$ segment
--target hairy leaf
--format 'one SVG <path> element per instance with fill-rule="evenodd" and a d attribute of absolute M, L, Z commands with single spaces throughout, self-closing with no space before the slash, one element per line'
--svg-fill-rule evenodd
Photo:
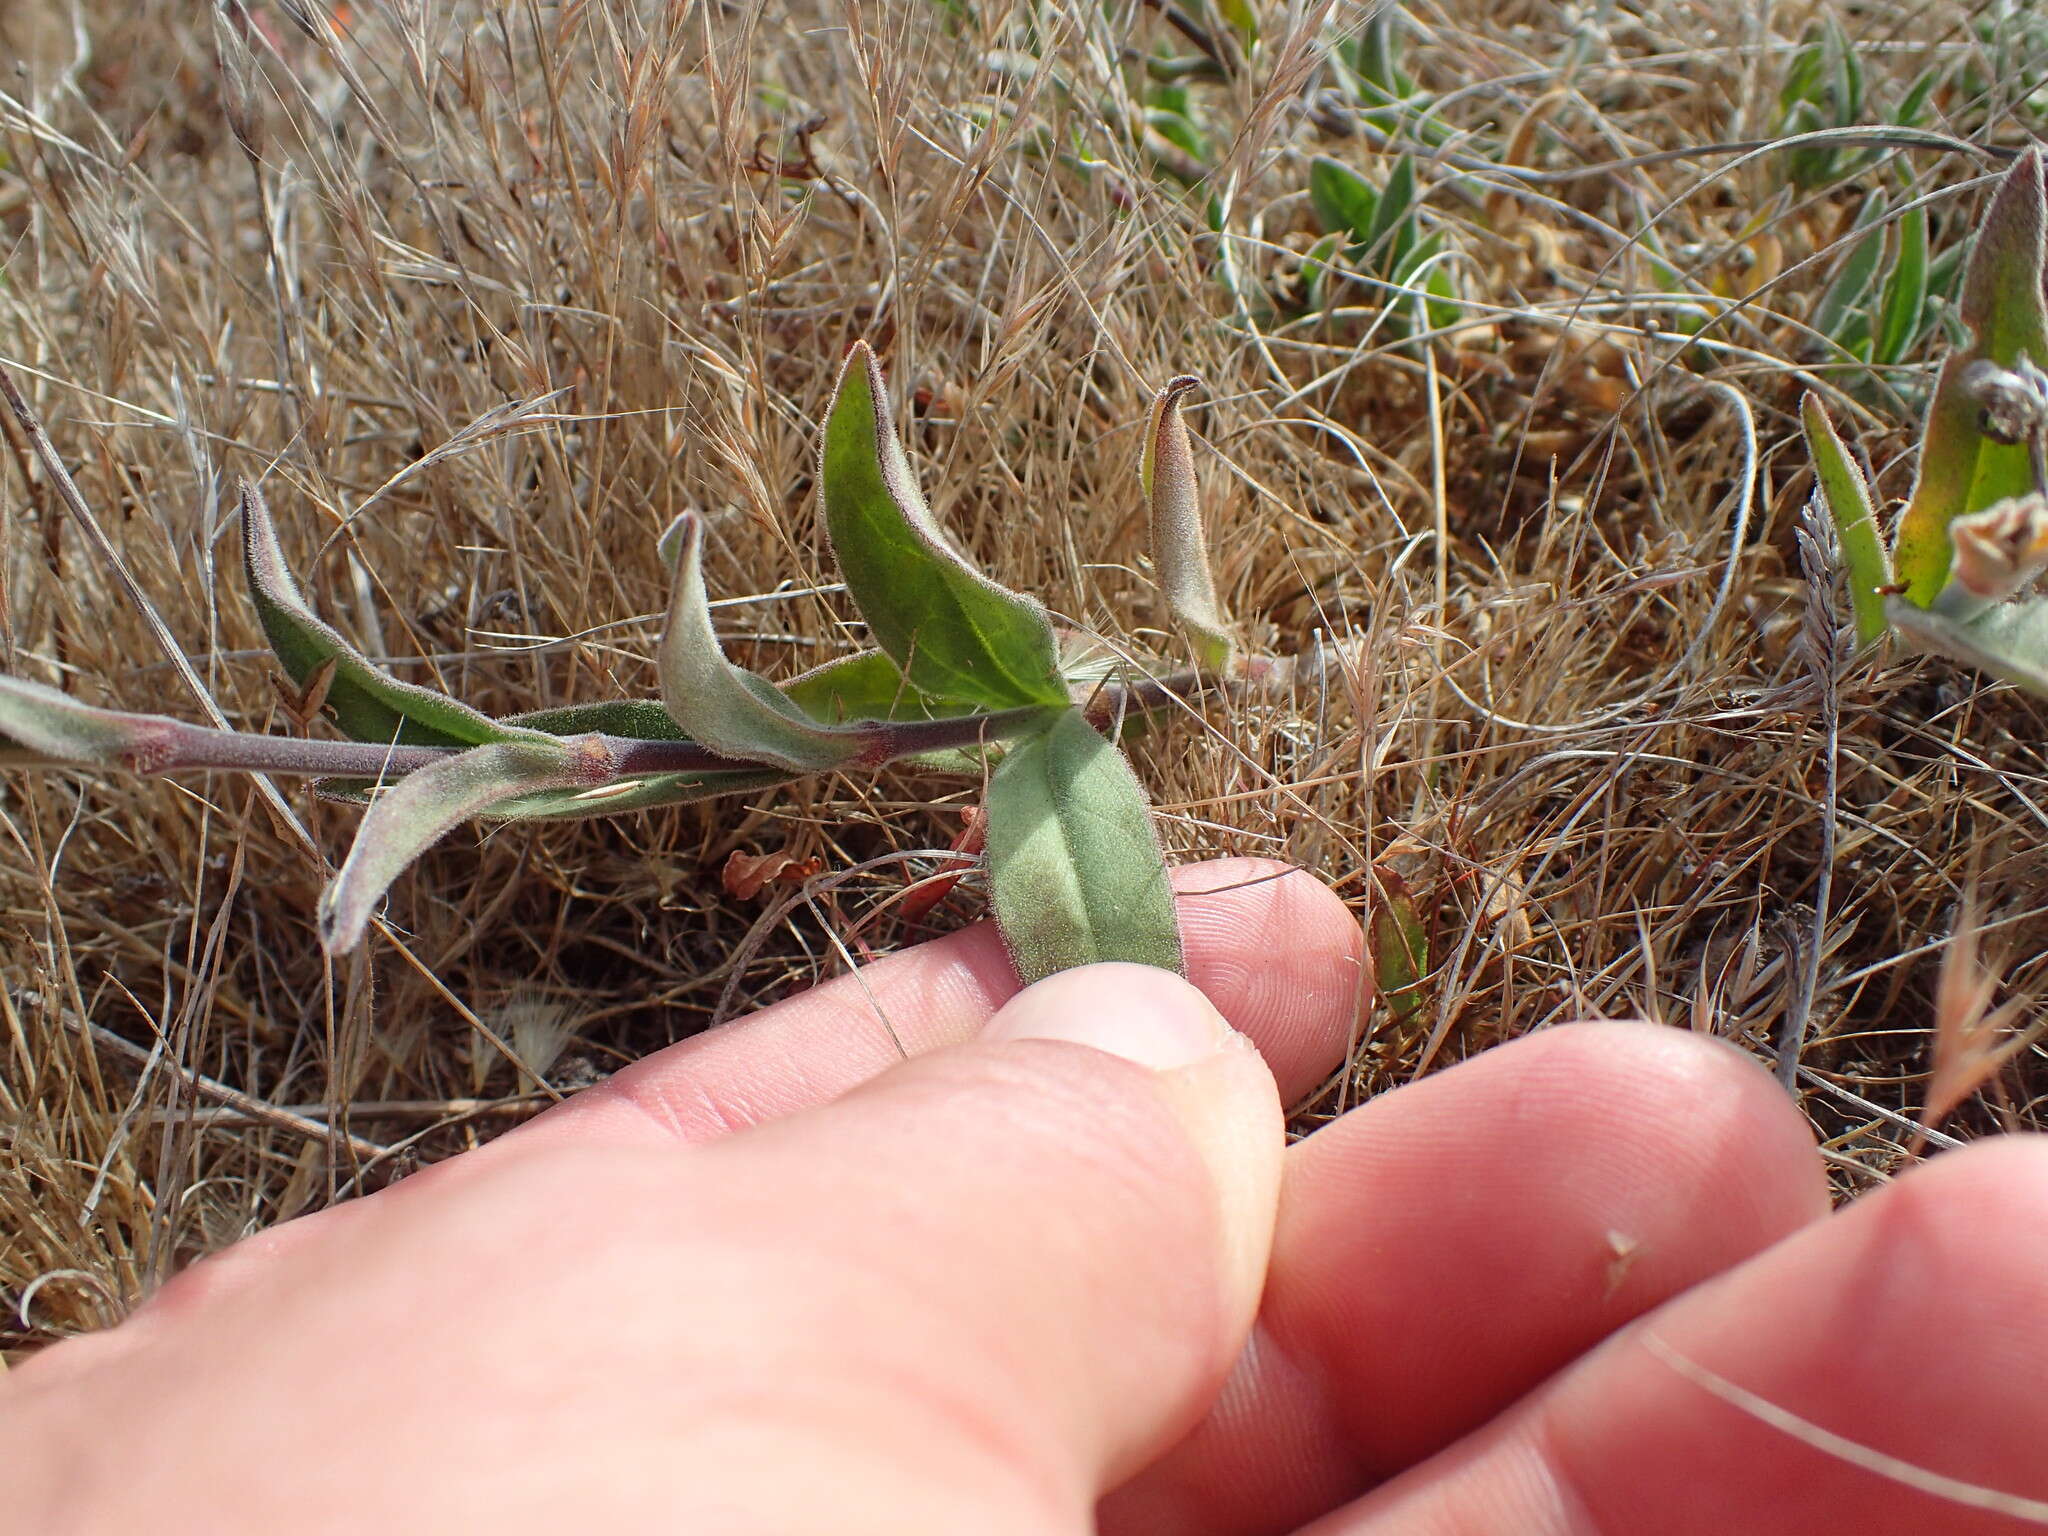
<path fill-rule="evenodd" d="M 583 820 L 761 791 L 793 782 L 799 774 L 767 769 L 738 769 L 700 772 L 626 775 L 601 784 L 523 794 L 483 807 L 473 818 L 482 821 Z M 347 803 L 368 804 L 380 790 L 379 780 L 328 778 L 316 780 L 312 787 L 323 798 Z"/>
<path fill-rule="evenodd" d="M 1925 610 L 1901 597 L 1887 600 L 1887 617 L 1919 649 L 1962 661 L 2036 695 L 2048 699 L 2048 598 L 2035 597 L 1999 604 L 1966 621 Z"/>
<path fill-rule="evenodd" d="M 876 641 L 918 689 L 940 698 L 992 708 L 1065 703 L 1065 689 L 1058 673 L 1051 625 L 1042 604 L 1000 586 L 977 571 L 947 542 L 916 487 L 889 415 L 882 371 L 865 342 L 855 344 L 843 367 L 824 431 L 820 476 L 828 532 L 849 590 Z"/>
<path fill-rule="evenodd" d="M 1892 581 L 1867 486 L 1859 465 L 1836 431 L 1818 395 L 1808 391 L 1802 402 L 1801 415 L 1807 441 L 1816 468 L 1816 491 L 1834 524 L 1841 547 L 1859 644 L 1871 644 L 1886 632 L 1884 594 L 1879 590 Z"/>
<path fill-rule="evenodd" d="M 1172 896 L 1146 795 L 1122 754 L 1073 709 L 1061 712 L 1044 730 L 1015 742 L 991 776 L 987 796 L 987 844 L 993 904 L 999 927 L 1022 980 L 1028 984 L 1063 969 L 1101 961 L 1130 961 L 1179 971 L 1183 961 Z"/>
<path fill-rule="evenodd" d="M 543 791 L 598 786 L 608 778 L 609 765 L 601 756 L 568 743 L 541 738 L 485 744 L 425 766 L 381 791 L 363 818 L 348 856 L 321 899 L 318 922 L 323 943 L 330 953 L 347 953 L 360 942 L 375 905 L 402 871 L 454 827 L 503 803 Z"/>
<path fill-rule="evenodd" d="M 1191 635 L 1200 663 L 1218 671 L 1227 665 L 1235 645 L 1218 608 L 1204 535 L 1189 432 L 1181 415 L 1181 400 L 1201 383 L 1194 375 L 1174 377 L 1155 397 L 1141 460 L 1141 483 L 1149 504 L 1152 547 L 1159 583 L 1176 621 Z"/>
<path fill-rule="evenodd" d="M 279 661 L 294 682 L 304 687 L 324 668 L 329 668 L 324 705 L 344 734 L 361 741 L 458 747 L 517 738 L 522 734 L 439 692 L 392 678 L 372 665 L 339 632 L 312 613 L 283 559 L 266 501 L 254 483 L 243 481 L 240 498 L 245 568 L 261 625 Z"/>
<path fill-rule="evenodd" d="M 911 686 L 888 654 L 872 650 L 841 657 L 801 674 L 781 685 L 783 693 L 810 718 L 827 725 L 856 720 L 915 720 L 957 717 L 975 712 L 973 704 L 936 698 Z"/>
<path fill-rule="evenodd" d="M 0 673 L 0 768 L 19 766 L 74 766 L 150 773 L 164 762 L 171 739 L 182 727 L 168 718 L 107 710 L 83 704 L 63 691 Z"/>
<path fill-rule="evenodd" d="M 658 701 L 634 699 L 593 702 L 563 706 L 504 717 L 500 723 L 562 737 L 596 733 L 646 740 L 683 741 L 691 740 Z"/>
<path fill-rule="evenodd" d="M 2020 157 L 2004 177 L 1977 234 L 1965 272 L 1959 313 L 1973 340 L 1952 352 L 1941 369 L 1925 426 L 1916 483 L 1899 523 L 1893 566 L 1911 604 L 1928 607 L 1948 581 L 1951 553 L 1948 528 L 1956 517 L 1981 511 L 2033 488 L 2027 447 L 1994 442 L 1980 433 L 1979 408 L 1966 386 L 1964 375 L 1981 359 L 2010 370 L 2023 358 L 2048 368 L 2048 197 L 2042 151 L 2035 147 Z"/>
<path fill-rule="evenodd" d="M 765 762 L 801 771 L 822 771 L 856 759 L 875 745 L 873 732 L 864 728 L 820 725 L 769 682 L 729 662 L 716 636 L 702 573 L 702 521 L 686 512 L 673 525 L 679 532 L 671 600 L 657 655 L 663 705 L 688 737 L 719 753 L 742 761 Z"/>

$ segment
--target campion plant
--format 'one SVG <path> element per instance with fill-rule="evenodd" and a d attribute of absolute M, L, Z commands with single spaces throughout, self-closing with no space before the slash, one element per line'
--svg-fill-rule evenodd
<path fill-rule="evenodd" d="M 1865 476 L 1815 394 L 1806 395 L 1801 416 L 1816 470 L 1816 495 L 1833 521 L 1848 577 L 1857 636 L 1866 645 L 1892 632 L 1912 646 L 1967 662 L 2043 696 L 2048 696 L 2048 598 L 2034 589 L 2048 562 L 2048 193 L 2040 147 L 2022 153 L 2002 178 L 1968 255 L 1958 311 L 1970 339 L 1950 353 L 1940 371 L 1923 430 L 1915 484 L 1886 553 Z"/>
<path fill-rule="evenodd" d="M 823 431 L 819 477 L 826 528 L 847 588 L 876 645 L 776 685 L 728 660 L 714 631 L 703 573 L 704 522 L 692 513 L 678 518 L 659 543 L 673 580 L 657 655 L 661 698 L 600 702 L 494 718 L 446 695 L 389 677 L 314 612 L 284 563 L 269 510 L 255 485 L 241 486 L 239 509 L 246 576 L 261 625 L 285 673 L 350 741 L 249 734 L 91 707 L 47 685 L 0 675 L 0 763 L 155 774 L 216 768 L 314 776 L 321 795 L 367 803 L 353 845 L 321 898 L 318 929 L 330 953 L 355 949 L 391 883 L 426 849 L 464 821 L 586 818 L 772 788 L 808 774 L 870 770 L 898 760 L 986 778 L 986 855 L 993 912 L 1023 981 L 1105 959 L 1181 968 L 1181 948 L 1163 856 L 1146 795 L 1113 738 L 1126 722 L 1178 706 L 1202 686 L 1279 678 L 1292 668 L 1241 656 L 1217 602 L 1206 554 L 1183 399 L 1200 381 L 1176 377 L 1154 399 L 1141 463 L 1159 584 L 1199 663 L 1172 675 L 1124 674 L 1092 657 L 1086 639 L 1056 630 L 1044 605 L 984 576 L 950 543 L 921 496 L 890 418 L 882 370 L 863 342 L 845 360 Z M 11 385 L 0 379 L 53 481 L 76 498 L 60 460 Z"/>

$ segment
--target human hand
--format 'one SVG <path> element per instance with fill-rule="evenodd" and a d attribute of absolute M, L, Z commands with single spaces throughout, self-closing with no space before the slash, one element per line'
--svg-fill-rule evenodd
<path fill-rule="evenodd" d="M 1279 1108 L 1343 1059 L 1357 991 L 1356 923 L 1315 881 L 1243 860 L 1179 870 L 1191 979 L 1258 1050 L 1255 1055 L 1168 975 L 1123 967 L 1065 973 L 1020 996 L 987 928 L 949 936 L 649 1059 L 511 1135 L 369 1198 L 264 1233 L 182 1275 L 120 1328 L 53 1348 L 0 1381 L 1 1530 L 31 1532 L 788 1531 L 1222 1533 L 2008 1531 L 2024 1523 L 1890 1481 L 1759 1421 L 1673 1366 L 1687 1360 L 1823 1428 L 1954 1480 L 2047 1498 L 2048 1150 L 2012 1137 L 1953 1154 L 1833 1217 L 1806 1124 L 1761 1070 L 1721 1044 L 1671 1029 L 1601 1024 L 1544 1031 L 1366 1105 L 1282 1153 Z M 913 1055 L 901 1063 L 878 1008 Z"/>

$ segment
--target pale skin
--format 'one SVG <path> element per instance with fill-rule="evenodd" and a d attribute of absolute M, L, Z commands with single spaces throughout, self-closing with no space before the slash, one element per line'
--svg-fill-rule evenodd
<path fill-rule="evenodd" d="M 1178 871 L 1192 983 L 1129 966 L 1069 972 L 1021 995 L 986 928 L 939 940 L 660 1054 L 507 1137 L 371 1197 L 255 1237 L 182 1275 L 118 1329 L 52 1348 L 0 1380 L 0 1530 L 11 1532 L 804 1532 L 1374 1536 L 2019 1531 L 2032 1526 L 1904 1487 L 1765 1425 L 1673 1368 L 1674 1354 L 1834 1432 L 1950 1478 L 2048 1500 L 2048 1140 L 2011 1137 L 1948 1155 L 1832 1216 L 1808 1126 L 1761 1069 L 1726 1046 L 1670 1027 L 1608 1024 L 1548 1029 L 1369 1103 L 1286 1149 L 1280 1111 L 1344 1057 L 1357 993 L 1357 924 L 1312 878 L 1238 860 Z"/>

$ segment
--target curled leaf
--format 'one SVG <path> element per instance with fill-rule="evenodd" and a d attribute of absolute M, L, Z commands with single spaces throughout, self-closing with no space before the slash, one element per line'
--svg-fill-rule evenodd
<path fill-rule="evenodd" d="M 1836 529 L 1846 571 L 1859 644 L 1871 644 L 1885 633 L 1884 595 L 1880 590 L 1892 581 L 1863 472 L 1834 427 L 1818 396 L 1808 391 L 1801 404 L 1802 423 L 1816 470 L 1817 492 Z"/>
<path fill-rule="evenodd" d="M 1959 313 L 1973 340 L 1947 357 L 1939 375 L 1925 427 L 1916 483 L 1899 523 L 1893 564 L 1910 603 L 1927 608 L 1947 583 L 1952 548 L 1947 529 L 1957 517 L 1981 511 L 2034 488 L 2028 446 L 1997 441 L 1981 432 L 1981 406 L 1968 387 L 1974 366 L 1983 361 L 2010 372 L 2026 361 L 2048 368 L 2048 195 L 2042 151 L 2034 147 L 2021 156 L 2005 175 L 1978 232 L 1965 271 Z"/>
<path fill-rule="evenodd" d="M 0 766 L 73 766 L 120 770 L 144 774 L 158 771 L 169 758 L 173 744 L 186 727 L 170 718 L 107 710 L 83 704 L 63 691 L 0 673 Z"/>
<path fill-rule="evenodd" d="M 1066 702 L 1049 619 L 1042 604 L 997 584 L 972 567 L 947 541 L 916 486 L 890 418 L 882 372 L 865 342 L 855 344 L 843 367 L 824 431 L 819 476 L 827 528 L 845 583 L 877 643 L 918 690 L 942 699 L 997 709 Z"/>
<path fill-rule="evenodd" d="M 1227 665 L 1235 645 L 1219 611 L 1204 536 L 1189 433 L 1181 413 L 1181 400 L 1201 384 L 1197 376 L 1183 375 L 1170 380 L 1154 399 L 1141 461 L 1141 484 L 1149 504 L 1152 548 L 1160 585 L 1176 621 L 1191 634 L 1201 664 L 1219 670 Z"/>
<path fill-rule="evenodd" d="M 823 861 L 815 856 L 800 858 L 784 849 L 756 856 L 737 849 L 731 853 L 721 872 L 721 886 L 730 895 L 740 900 L 753 900 L 769 883 L 800 885 L 823 869 Z"/>
<path fill-rule="evenodd" d="M 344 734 L 361 741 L 458 747 L 514 738 L 522 734 L 439 692 L 392 678 L 375 667 L 336 630 L 313 614 L 285 563 L 265 500 L 254 483 L 243 481 L 240 494 L 244 563 L 259 621 L 278 660 L 295 683 L 306 689 L 326 669 L 324 705 Z"/>
<path fill-rule="evenodd" d="M 1371 922 L 1375 990 L 1402 1024 L 1412 1024 L 1422 1012 L 1425 1000 L 1420 984 L 1428 971 L 1428 931 L 1405 881 L 1390 870 L 1377 870 L 1374 877 L 1380 894 Z"/>
<path fill-rule="evenodd" d="M 318 920 L 323 945 L 332 954 L 348 953 L 360 942 L 374 908 L 396 877 L 427 849 L 462 822 L 488 812 L 494 806 L 542 791 L 601 786 L 610 775 L 611 762 L 594 738 L 578 743 L 543 739 L 490 742 L 423 767 L 381 791 L 364 816 L 348 856 L 321 899 Z"/>
<path fill-rule="evenodd" d="M 670 607 L 657 654 L 663 705 L 688 737 L 719 753 L 743 761 L 768 762 L 799 771 L 822 771 L 858 758 L 875 744 L 873 733 L 863 728 L 820 725 L 769 682 L 729 662 L 716 636 L 701 570 L 702 520 L 686 512 L 672 526 L 676 556 Z"/>
<path fill-rule="evenodd" d="M 991 777 L 987 793 L 987 843 L 992 901 L 998 925 L 1021 979 L 1027 984 L 1066 968 L 1103 961 L 1128 961 L 1181 971 L 1182 956 L 1172 894 L 1146 795 L 1124 756 L 1075 710 L 1068 708 L 1041 730 L 1014 743 Z"/>

